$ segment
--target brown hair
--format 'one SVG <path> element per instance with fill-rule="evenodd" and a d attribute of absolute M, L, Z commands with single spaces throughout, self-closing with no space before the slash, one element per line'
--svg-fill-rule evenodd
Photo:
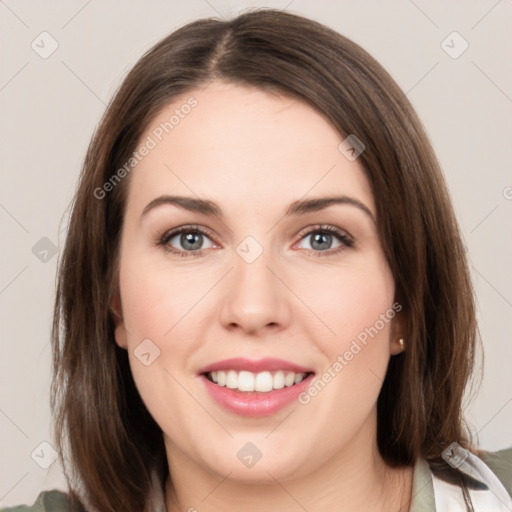
<path fill-rule="evenodd" d="M 140 511 L 146 507 L 151 487 L 151 474 L 155 470 L 163 483 L 169 474 L 162 433 L 144 405 L 134 385 L 126 352 L 115 344 L 113 312 L 109 308 L 117 286 L 118 251 L 129 176 L 116 185 L 105 199 L 98 199 L 96 193 L 131 156 L 150 120 L 176 97 L 216 79 L 269 89 L 305 101 L 326 117 L 340 133 L 340 140 L 352 133 L 366 145 L 359 158 L 366 171 L 376 201 L 379 235 L 396 284 L 396 297 L 404 309 L 408 327 L 406 352 L 392 358 L 378 401 L 378 447 L 388 465 L 412 465 L 419 456 L 443 466 L 442 451 L 454 441 L 476 453 L 463 420 L 462 399 L 473 367 L 476 333 L 474 300 L 464 248 L 443 177 L 426 134 L 407 98 L 386 71 L 359 46 L 329 28 L 299 15 L 268 9 L 247 12 L 231 20 L 204 19 L 192 22 L 164 38 L 144 55 L 130 71 L 106 111 L 88 149 L 74 201 L 66 244 L 60 261 L 53 329 L 53 360 L 52 407 L 59 453 L 69 452 L 68 477 L 71 488 L 100 511 Z"/>

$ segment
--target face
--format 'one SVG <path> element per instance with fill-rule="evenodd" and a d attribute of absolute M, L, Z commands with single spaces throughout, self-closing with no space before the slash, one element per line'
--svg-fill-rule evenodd
<path fill-rule="evenodd" d="M 255 88 L 215 82 L 202 91 L 195 90 L 169 105 L 154 119 L 140 140 L 157 142 L 133 170 L 130 178 L 120 250 L 119 293 L 112 305 L 117 311 L 116 343 L 127 350 L 135 383 L 146 406 L 163 431 L 171 469 L 176 460 L 215 474 L 248 481 L 283 480 L 304 476 L 337 457 L 356 457 L 362 447 L 372 443 L 376 433 L 376 403 L 391 355 L 397 351 L 401 327 L 393 280 L 377 234 L 375 200 L 361 164 L 338 149 L 343 137 L 316 111 L 304 103 Z M 177 110 L 181 114 L 170 130 L 166 124 Z M 182 108 L 192 96 L 194 108 Z M 319 198 L 339 198 L 322 205 Z"/>

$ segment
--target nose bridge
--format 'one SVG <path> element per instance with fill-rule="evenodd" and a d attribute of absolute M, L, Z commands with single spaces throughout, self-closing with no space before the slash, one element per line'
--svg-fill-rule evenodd
<path fill-rule="evenodd" d="M 265 246 L 253 236 L 247 236 L 236 248 L 235 269 L 236 278 L 242 286 L 254 287 L 254 292 L 262 291 L 268 293 L 273 284 L 272 274 L 269 269 L 272 265 L 272 259 L 271 250 L 266 242 Z"/>
<path fill-rule="evenodd" d="M 271 324 L 282 324 L 286 323 L 288 316 L 287 300 L 285 287 L 276 276 L 274 267 L 279 266 L 272 256 L 272 251 L 261 243 L 253 236 L 247 236 L 236 248 L 233 256 L 234 268 L 231 274 L 230 285 L 223 306 L 223 320 L 225 324 L 237 324 L 244 329 L 254 331 Z"/>

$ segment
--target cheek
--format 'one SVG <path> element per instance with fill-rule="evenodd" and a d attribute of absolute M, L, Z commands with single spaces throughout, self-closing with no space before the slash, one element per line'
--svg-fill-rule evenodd
<path fill-rule="evenodd" d="M 296 289 L 298 297 L 304 297 L 304 301 L 317 319 L 308 323 L 317 326 L 315 339 L 322 345 L 322 350 L 332 361 L 342 351 L 347 350 L 352 340 L 359 338 L 363 343 L 368 334 L 368 328 L 377 337 L 372 327 L 377 326 L 379 340 L 389 337 L 390 321 L 394 316 L 393 310 L 385 322 L 381 321 L 382 315 L 386 316 L 393 304 L 394 296 L 394 282 L 389 269 L 379 257 L 365 259 L 361 264 L 316 273 L 312 278 L 298 280 Z"/>
<path fill-rule="evenodd" d="M 152 264 L 151 259 L 138 258 L 134 256 L 124 261 L 120 272 L 121 292 L 125 321 L 132 343 L 136 342 L 134 334 L 157 340 L 161 343 L 168 342 L 182 325 L 187 324 L 187 315 L 201 297 L 202 287 L 206 289 L 206 284 L 201 285 L 193 282 L 194 277 L 185 271 L 171 271 L 167 268 Z"/>
<path fill-rule="evenodd" d="M 323 410 L 325 415 L 345 425 L 349 423 L 357 424 L 365 416 L 375 404 L 386 373 L 390 355 L 390 337 L 392 321 L 397 311 L 393 308 L 394 298 L 394 283 L 388 267 L 379 259 L 365 261 L 365 266 L 342 269 L 325 277 L 316 276 L 315 283 L 317 292 L 308 294 L 308 304 L 322 322 L 315 321 L 316 330 L 313 338 L 324 357 L 324 371 L 317 376 L 316 385 L 310 387 L 304 395 L 302 403 L 306 405 L 310 402 L 315 411 Z M 346 411 L 351 411 L 351 418 L 346 416 Z"/>
<path fill-rule="evenodd" d="M 157 421 L 163 421 L 171 412 L 171 405 L 181 411 L 193 402 L 180 385 L 184 380 L 184 376 L 190 376 L 194 372 L 192 356 L 198 351 L 204 339 L 204 324 L 213 321 L 207 311 L 211 306 L 208 295 L 209 289 L 218 277 L 205 276 L 184 267 L 178 269 L 170 270 L 168 263 L 155 262 L 143 254 L 139 254 L 135 251 L 127 251 L 120 270 L 120 285 L 130 364 L 135 382 L 141 396 Z"/>
<path fill-rule="evenodd" d="M 195 311 L 191 309 L 198 300 L 198 289 L 178 272 L 166 272 L 146 264 L 142 266 L 136 258 L 123 261 L 120 275 L 121 291 L 127 336 L 130 365 L 136 387 L 146 407 L 155 420 L 172 439 L 187 439 L 192 428 L 190 423 L 204 417 L 204 412 L 196 402 L 192 400 L 186 389 L 190 387 L 190 383 L 184 381 L 183 375 L 192 371 L 188 366 L 191 354 L 195 352 L 201 339 L 196 333 L 197 321 L 193 322 Z M 188 418 L 188 423 L 183 423 L 182 418 Z M 196 427 L 200 432 L 202 427 L 199 423 Z"/>

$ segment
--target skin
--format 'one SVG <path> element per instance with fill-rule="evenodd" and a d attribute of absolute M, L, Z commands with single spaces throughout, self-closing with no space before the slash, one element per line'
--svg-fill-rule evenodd
<path fill-rule="evenodd" d="M 357 207 L 344 204 L 290 218 L 283 217 L 286 207 L 295 200 L 342 194 L 360 200 L 376 217 L 375 200 L 361 163 L 348 160 L 337 148 L 343 139 L 322 115 L 304 103 L 260 89 L 215 81 L 204 90 L 195 90 L 169 104 L 152 122 L 141 140 L 193 95 L 199 103 L 131 172 L 121 243 L 118 293 L 112 305 L 118 316 L 115 334 L 117 344 L 128 350 L 134 380 L 146 406 L 163 431 L 172 480 L 167 482 L 166 499 L 168 511 L 219 511 L 235 508 L 248 511 L 400 510 L 409 510 L 413 468 L 392 469 L 383 462 L 376 445 L 376 404 L 390 357 L 400 351 L 398 339 L 403 336 L 404 320 L 399 313 L 305 406 L 297 402 L 272 416 L 255 418 L 243 417 L 224 410 L 209 397 L 197 372 L 204 365 L 230 357 L 279 357 L 311 368 L 319 375 L 345 353 L 359 333 L 376 322 L 394 303 L 395 283 L 384 256 L 374 219 Z M 212 200 L 222 208 L 223 218 L 191 212 L 168 203 L 141 214 L 148 203 L 165 193 Z M 167 251 L 158 243 L 164 233 L 190 223 L 207 229 L 213 236 L 198 236 L 202 254 L 194 253 L 177 235 L 166 244 L 187 257 Z M 319 224 L 337 227 L 355 242 L 350 248 L 334 235 L 327 249 L 318 248 L 313 237 Z M 264 251 L 253 263 L 247 263 L 235 250 L 248 235 L 256 239 Z M 147 367 L 133 353 L 143 339 L 150 339 L 161 352 Z M 263 457 L 250 469 L 240 462 L 236 454 L 248 441 L 257 446 Z"/>

